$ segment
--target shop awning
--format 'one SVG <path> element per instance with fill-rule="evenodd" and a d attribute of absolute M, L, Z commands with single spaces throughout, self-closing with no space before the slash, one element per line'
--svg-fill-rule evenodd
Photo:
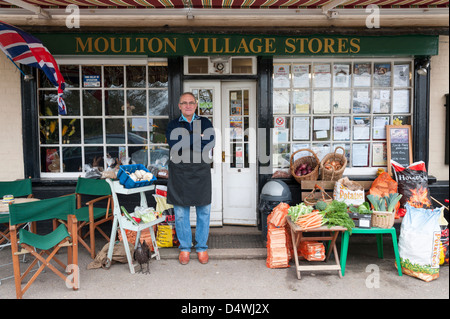
<path fill-rule="evenodd" d="M 144 8 L 167 9 L 172 8 L 177 9 L 184 8 L 207 9 L 238 9 L 242 8 L 257 9 L 289 9 L 320 8 L 326 5 L 337 4 L 333 7 L 346 9 L 353 8 L 365 8 L 370 4 L 374 4 L 381 8 L 446 8 L 449 4 L 449 0 L 351 0 L 347 1 L 325 0 L 19 0 L 0 0 L 0 7 L 7 8 L 21 7 L 21 4 L 28 4 L 37 6 L 43 8 L 64 8 L 70 4 L 74 4 L 82 8 Z"/>

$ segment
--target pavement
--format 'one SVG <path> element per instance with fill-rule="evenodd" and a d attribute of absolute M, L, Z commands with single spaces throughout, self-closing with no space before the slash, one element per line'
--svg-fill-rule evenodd
<path fill-rule="evenodd" d="M 216 308 L 216 313 L 232 310 L 228 302 L 240 300 L 263 300 L 274 309 L 276 300 L 318 299 L 449 299 L 449 266 L 440 267 L 440 278 L 431 282 L 425 282 L 407 275 L 399 276 L 394 264 L 394 255 L 390 239 L 385 236 L 384 249 L 384 259 L 377 258 L 376 236 L 355 236 L 351 237 L 345 277 L 339 278 L 337 271 L 302 271 L 302 278 L 298 281 L 292 261 L 289 268 L 271 269 L 266 266 L 266 248 L 209 248 L 210 262 L 204 266 L 197 261 L 195 251 L 191 255 L 191 261 L 186 265 L 178 264 L 178 250 L 174 248 L 160 248 L 161 260 L 152 259 L 150 266 L 150 274 L 131 274 L 127 264 L 114 263 L 109 270 L 101 269 L 87 270 L 87 266 L 92 260 L 85 249 L 80 246 L 79 253 L 80 281 L 80 290 L 74 291 L 66 287 L 65 283 L 50 270 L 40 274 L 36 281 L 24 295 L 24 299 L 157 299 L 161 301 L 179 300 L 175 307 L 167 310 L 175 314 L 185 311 L 199 311 L 200 308 L 192 308 L 196 304 L 209 303 L 217 301 L 221 306 Z M 224 241 L 236 234 L 261 233 L 256 228 L 242 227 L 224 227 L 211 230 L 216 235 L 222 235 Z M 0 299 L 16 299 L 14 279 L 1 280 L 0 291 Z M 0 250 L 0 261 L 3 263 L 11 260 L 10 247 Z M 12 265 L 0 267 L 0 278 L 13 275 Z M 99 249 L 105 245 L 106 241 L 99 238 L 96 243 Z M 63 260 L 66 252 L 62 252 L 57 255 Z"/>

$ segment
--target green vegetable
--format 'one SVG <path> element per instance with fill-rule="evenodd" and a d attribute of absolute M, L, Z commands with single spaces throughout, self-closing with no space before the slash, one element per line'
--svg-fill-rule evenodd
<path fill-rule="evenodd" d="M 304 203 L 300 203 L 295 206 L 291 206 L 288 210 L 288 214 L 293 222 L 297 221 L 298 217 L 302 215 L 307 214 L 312 212 L 313 208 L 312 206 L 305 205 Z"/>
<path fill-rule="evenodd" d="M 370 204 L 367 202 L 365 202 L 357 207 L 350 205 L 349 210 L 350 212 L 360 214 L 372 214 L 372 212 L 370 209 Z"/>
<path fill-rule="evenodd" d="M 326 209 L 327 207 L 327 203 L 326 203 L 323 201 L 318 201 L 315 206 L 316 209 L 320 211 L 322 211 Z"/>
<path fill-rule="evenodd" d="M 386 198 L 375 195 L 369 194 L 371 195 L 367 195 L 367 198 L 373 206 L 374 210 L 377 211 L 384 211 L 386 210 L 386 206 L 385 199 Z"/>
<path fill-rule="evenodd" d="M 334 226 L 341 226 L 347 228 L 351 235 L 352 230 L 355 226 L 354 222 L 349 216 L 347 212 L 347 205 L 345 202 L 341 202 L 334 199 L 330 204 L 328 204 L 327 208 L 323 211 L 324 215 L 323 221 L 327 223 L 329 229 Z"/>
<path fill-rule="evenodd" d="M 389 212 L 393 212 L 397 203 L 402 197 L 402 195 L 397 193 L 390 193 L 389 196 L 384 196 L 386 203 L 388 213 Z"/>
<path fill-rule="evenodd" d="M 121 209 L 125 216 L 131 221 L 133 225 L 137 226 L 138 224 L 132 217 L 125 208 L 124 206 L 121 206 Z"/>

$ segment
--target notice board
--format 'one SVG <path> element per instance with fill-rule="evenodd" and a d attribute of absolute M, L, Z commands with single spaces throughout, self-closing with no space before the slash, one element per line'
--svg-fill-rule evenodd
<path fill-rule="evenodd" d="M 387 151 L 388 171 L 391 175 L 391 165 L 390 163 L 392 159 L 405 167 L 409 166 L 412 162 L 412 144 L 411 125 L 386 125 L 387 145 Z"/>

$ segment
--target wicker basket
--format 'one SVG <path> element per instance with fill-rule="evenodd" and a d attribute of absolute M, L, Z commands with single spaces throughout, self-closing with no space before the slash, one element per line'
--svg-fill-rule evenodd
<path fill-rule="evenodd" d="M 372 218 L 372 227 L 385 228 L 385 229 L 390 228 L 392 228 L 394 224 L 395 214 L 394 212 L 380 211 L 373 211 Z"/>
<path fill-rule="evenodd" d="M 298 183 L 301 183 L 302 180 L 317 180 L 319 175 L 319 168 L 320 162 L 316 154 L 312 150 L 308 149 L 301 149 L 292 153 L 290 160 L 290 168 L 291 174 Z M 296 169 L 303 164 L 309 164 L 313 168 L 311 173 L 301 176 L 297 176 L 295 173 Z M 311 156 L 305 156 L 293 161 L 295 154 L 302 151 L 307 151 L 311 153 Z"/>
<path fill-rule="evenodd" d="M 345 149 L 341 147 L 337 147 L 333 153 L 330 153 L 325 156 L 322 160 L 320 164 L 321 174 L 321 178 L 322 180 L 331 181 L 336 181 L 342 178 L 345 169 L 347 165 L 347 160 L 345 154 Z M 339 170 L 334 170 L 334 168 L 328 169 L 330 168 L 325 168 L 325 163 L 329 160 L 339 161 L 342 166 Z M 337 149 L 342 149 L 343 153 L 344 154 L 337 153 Z"/>
<path fill-rule="evenodd" d="M 311 192 L 305 197 L 303 201 L 306 205 L 310 206 L 314 206 L 318 201 L 323 201 L 328 204 L 332 202 L 333 198 L 325 192 L 323 188 L 316 184 Z"/>

